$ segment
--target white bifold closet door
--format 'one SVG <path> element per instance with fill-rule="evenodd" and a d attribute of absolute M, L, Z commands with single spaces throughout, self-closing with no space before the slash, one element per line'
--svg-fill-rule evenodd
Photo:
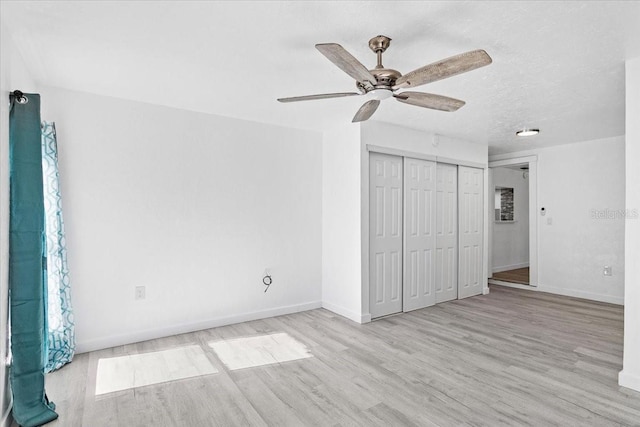
<path fill-rule="evenodd" d="M 440 302 L 481 294 L 483 286 L 482 274 L 483 251 L 483 169 L 448 164 L 371 152 L 369 167 L 369 286 L 369 307 L 372 318 L 427 307 Z"/>
<path fill-rule="evenodd" d="M 458 166 L 459 243 L 458 299 L 481 294 L 483 290 L 483 282 L 482 277 L 483 249 L 483 169 L 462 166 Z"/>
<path fill-rule="evenodd" d="M 402 219 L 403 205 L 403 158 L 394 156 L 376 153 L 370 153 L 370 171 L 369 224 L 370 246 L 369 253 L 370 311 L 372 318 L 384 316 L 390 314 L 401 312 L 403 308 L 402 291 L 402 262 L 403 232 Z"/>
<path fill-rule="evenodd" d="M 435 291 L 436 303 L 448 301 L 456 299 L 458 295 L 458 262 L 458 254 L 457 250 L 458 238 L 457 181 L 458 169 L 457 165 L 438 163 L 436 169 L 436 246 Z"/>
<path fill-rule="evenodd" d="M 403 311 L 409 311 L 430 306 L 436 303 L 435 289 L 436 271 L 435 253 L 436 247 L 436 217 L 435 213 L 436 199 L 436 162 L 404 157 L 404 242 L 403 261 L 404 267 L 403 290 Z"/>

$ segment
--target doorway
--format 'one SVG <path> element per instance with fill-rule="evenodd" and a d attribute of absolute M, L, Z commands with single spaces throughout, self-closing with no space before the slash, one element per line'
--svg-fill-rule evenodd
<path fill-rule="evenodd" d="M 489 210 L 491 217 L 489 235 L 489 283 L 521 288 L 529 288 L 537 285 L 537 223 L 536 200 L 537 158 L 531 157 L 489 163 L 489 192 L 492 197 Z"/>
<path fill-rule="evenodd" d="M 511 283 L 529 285 L 529 211 L 528 164 L 517 164 L 498 167 L 492 169 L 494 204 L 491 270 L 493 279 Z"/>

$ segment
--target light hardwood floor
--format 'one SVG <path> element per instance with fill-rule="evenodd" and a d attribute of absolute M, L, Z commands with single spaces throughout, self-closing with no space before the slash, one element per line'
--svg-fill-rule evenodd
<path fill-rule="evenodd" d="M 589 426 L 640 425 L 640 394 L 617 386 L 617 376 L 622 364 L 623 309 L 619 306 L 492 285 L 490 294 L 448 303 L 359 325 L 323 309 L 234 325 L 78 355 L 73 363 L 47 377 L 47 394 L 57 404 L 60 418 L 50 426 L 302 426 L 309 425 L 332 426 L 439 426 L 478 425 Z M 213 375 L 143 387 L 95 397 L 95 377 L 98 358 L 152 351 L 190 344 L 200 345 L 219 372 Z M 276 365 L 228 371 L 208 346 L 208 341 L 284 331 L 309 347 L 314 357 Z"/>
<path fill-rule="evenodd" d="M 521 284 L 528 285 L 529 283 L 529 267 L 528 267 L 500 272 L 493 273 L 493 279 L 503 281 Z"/>

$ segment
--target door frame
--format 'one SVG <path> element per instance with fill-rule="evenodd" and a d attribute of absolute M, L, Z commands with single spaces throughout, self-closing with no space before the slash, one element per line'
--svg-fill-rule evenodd
<path fill-rule="evenodd" d="M 529 287 L 537 287 L 539 283 L 538 256 L 538 218 L 537 185 L 537 155 L 530 155 L 502 160 L 490 161 L 488 165 L 489 169 L 511 165 L 524 164 L 528 164 L 529 168 L 529 263 L 530 275 L 529 280 L 530 282 Z M 493 221 L 489 222 L 490 228 L 488 235 L 489 248 L 492 248 L 493 238 Z M 492 261 L 490 257 L 487 262 L 487 271 L 490 272 L 492 268 L 491 263 Z M 492 174 L 489 174 L 491 182 L 489 188 L 493 188 L 493 179 Z M 488 210 L 484 213 L 489 213 Z"/>
<path fill-rule="evenodd" d="M 487 207 L 488 187 L 488 164 L 468 161 L 446 157 L 369 144 L 363 144 L 361 151 L 361 240 L 361 323 L 368 323 L 372 321 L 369 305 L 370 292 L 369 269 L 369 166 L 370 152 L 400 156 L 451 164 L 478 168 L 484 170 L 484 206 Z M 488 278 L 488 239 L 484 238 L 483 243 L 483 294 L 489 294 L 487 278 Z M 488 217 L 484 214 L 484 221 L 483 234 L 488 235 Z"/>

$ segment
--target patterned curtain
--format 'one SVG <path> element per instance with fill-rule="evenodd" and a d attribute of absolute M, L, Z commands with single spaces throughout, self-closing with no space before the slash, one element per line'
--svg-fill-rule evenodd
<path fill-rule="evenodd" d="M 42 122 L 42 157 L 45 221 L 47 261 L 47 285 L 48 293 L 47 297 L 48 347 L 45 362 L 45 371 L 49 372 L 58 369 L 72 360 L 75 350 L 74 322 L 71 301 L 69 274 L 67 265 L 66 246 L 60 194 L 55 123 Z"/>

